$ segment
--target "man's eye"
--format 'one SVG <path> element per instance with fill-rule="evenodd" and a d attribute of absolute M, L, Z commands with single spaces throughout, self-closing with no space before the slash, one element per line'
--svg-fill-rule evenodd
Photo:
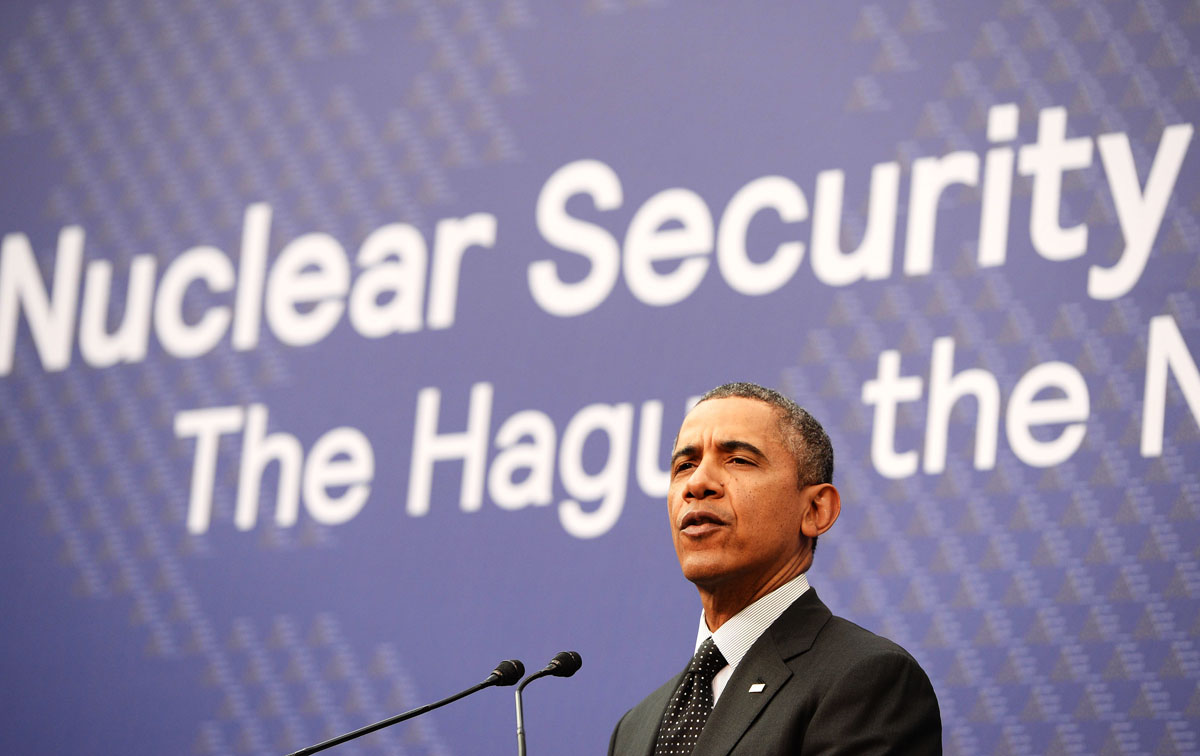
<path fill-rule="evenodd" d="M 745 458 L 739 457 L 735 457 L 730 460 L 735 464 L 744 465 L 748 465 L 753 464 L 751 460 Z"/>
<path fill-rule="evenodd" d="M 675 473 L 677 473 L 690 469 L 694 466 L 691 462 L 680 462 L 675 468 Z"/>

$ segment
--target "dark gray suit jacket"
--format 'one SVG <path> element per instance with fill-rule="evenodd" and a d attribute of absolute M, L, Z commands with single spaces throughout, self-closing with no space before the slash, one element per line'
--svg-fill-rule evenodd
<path fill-rule="evenodd" d="M 781 615 L 753 645 L 733 673 L 701 734 L 693 756 L 769 756 L 773 754 L 941 754 L 941 724 L 937 699 L 927 675 L 903 648 L 832 614 L 811 588 Z M 612 756 L 651 756 L 663 711 L 681 679 L 682 671 L 628 712 L 614 729 L 608 753 Z M 748 692 L 753 683 L 765 683 L 761 693 Z"/>

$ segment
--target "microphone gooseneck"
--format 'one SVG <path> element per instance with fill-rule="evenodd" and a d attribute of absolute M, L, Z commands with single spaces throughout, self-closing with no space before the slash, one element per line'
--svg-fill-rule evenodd
<path fill-rule="evenodd" d="M 415 717 L 468 696 L 484 688 L 494 686 L 512 686 L 524 675 L 524 666 L 521 661 L 513 659 L 501 661 L 485 680 L 467 689 L 446 698 L 380 721 L 289 754 L 289 756 L 307 756 L 392 725 Z"/>
<path fill-rule="evenodd" d="M 571 677 L 579 670 L 582 664 L 581 656 L 576 651 L 564 651 L 558 653 L 543 669 L 530 675 L 520 682 L 515 691 L 515 698 L 517 729 L 518 751 L 519 756 L 526 756 L 526 746 L 523 713 L 522 691 L 530 682 L 545 676 Z"/>

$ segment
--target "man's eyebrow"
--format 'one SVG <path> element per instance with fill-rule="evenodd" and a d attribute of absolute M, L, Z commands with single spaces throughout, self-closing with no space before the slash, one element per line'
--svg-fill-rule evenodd
<path fill-rule="evenodd" d="M 719 441 L 717 445 L 720 450 L 727 453 L 740 452 L 746 452 L 764 459 L 766 456 L 758 447 L 748 442 L 737 440 Z"/>
<path fill-rule="evenodd" d="M 697 446 L 693 445 L 687 445 L 676 450 L 671 459 L 672 467 L 676 461 L 682 457 L 693 457 L 697 452 Z"/>
<path fill-rule="evenodd" d="M 718 441 L 717 446 L 719 450 L 727 454 L 739 452 L 746 452 L 761 458 L 765 459 L 766 455 L 757 447 L 749 442 L 737 440 Z M 698 447 L 694 445 L 687 445 L 674 452 L 671 459 L 672 466 L 679 458 L 692 457 L 698 455 Z"/>

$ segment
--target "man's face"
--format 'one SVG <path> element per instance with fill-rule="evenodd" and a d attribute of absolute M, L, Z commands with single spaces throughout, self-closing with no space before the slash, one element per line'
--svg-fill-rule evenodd
<path fill-rule="evenodd" d="M 775 408 L 759 400 L 736 397 L 702 401 L 687 415 L 680 430 L 673 455 L 668 505 L 675 549 L 685 577 L 702 588 L 715 589 L 730 581 L 735 589 L 757 594 L 764 587 L 776 587 L 797 574 L 806 553 L 802 553 L 801 519 L 804 511 L 794 458 L 784 442 Z"/>

